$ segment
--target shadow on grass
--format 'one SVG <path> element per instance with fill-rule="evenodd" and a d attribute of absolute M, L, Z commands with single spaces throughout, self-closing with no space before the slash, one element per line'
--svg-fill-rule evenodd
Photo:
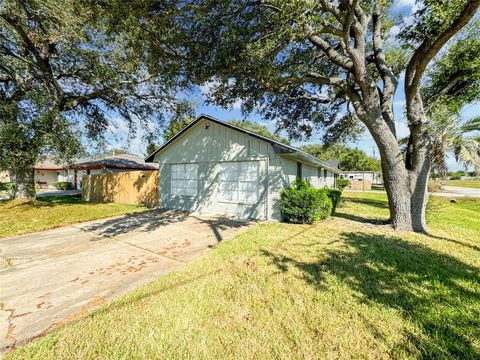
<path fill-rule="evenodd" d="M 381 200 L 366 198 L 361 198 L 345 196 L 341 198 L 344 200 L 342 201 L 347 201 L 347 202 L 365 205 L 371 206 L 383 209 L 388 209 L 388 202 L 385 200 Z"/>
<path fill-rule="evenodd" d="M 368 303 L 373 302 L 402 312 L 404 318 L 415 325 L 419 330 L 419 334 L 405 332 L 406 345 L 404 351 L 411 352 L 412 344 L 423 358 L 480 358 L 479 348 L 472 345 L 472 340 L 480 337 L 480 317 L 478 304 L 480 300 L 480 275 L 478 269 L 462 262 L 451 256 L 436 252 L 424 246 L 409 243 L 397 237 L 362 233 L 344 232 L 340 237 L 349 246 L 348 250 L 327 251 L 326 256 L 322 251 L 322 260 L 306 262 L 277 253 L 263 251 L 263 255 L 269 257 L 281 272 L 287 272 L 291 265 L 302 271 L 304 280 L 319 291 L 328 290 L 324 285 L 326 275 L 333 276 L 359 294 L 359 301 Z"/>
<path fill-rule="evenodd" d="M 83 202 L 80 194 L 76 195 L 52 196 L 39 197 L 35 200 L 38 202 L 47 205 L 51 205 L 76 204 L 81 204 L 86 202 Z"/>
<path fill-rule="evenodd" d="M 82 200 L 81 195 L 67 195 L 65 196 L 49 196 L 39 197 L 34 200 L 14 199 L 6 199 L 0 200 L 0 204 L 6 205 L 10 208 L 25 207 L 37 207 L 35 208 L 44 207 L 53 207 L 57 205 L 65 205 L 88 204 Z"/>
<path fill-rule="evenodd" d="M 337 210 L 334 215 L 334 216 L 345 219 L 362 223 L 366 223 L 376 225 L 385 225 L 389 224 L 389 220 L 385 219 L 373 218 L 362 217 L 360 216 L 342 212 L 340 212 Z"/>
<path fill-rule="evenodd" d="M 475 245 L 460 241 L 450 238 L 441 236 L 437 236 L 429 233 L 427 235 L 431 238 L 437 240 L 441 240 L 450 242 L 469 248 L 473 250 L 480 251 L 480 247 Z"/>

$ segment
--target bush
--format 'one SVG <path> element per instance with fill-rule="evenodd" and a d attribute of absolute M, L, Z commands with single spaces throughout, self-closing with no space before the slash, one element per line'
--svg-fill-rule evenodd
<path fill-rule="evenodd" d="M 59 190 L 73 190 L 73 184 L 69 182 L 54 182 L 56 183 L 52 183 L 52 186 Z"/>
<path fill-rule="evenodd" d="M 448 179 L 453 180 L 461 180 L 461 176 L 459 175 L 453 175 L 455 176 L 450 176 L 450 178 Z"/>
<path fill-rule="evenodd" d="M 12 182 L 0 182 L 0 191 L 12 190 L 14 186 L 14 183 Z"/>
<path fill-rule="evenodd" d="M 430 179 L 429 178 L 427 188 L 428 186 L 428 192 L 438 192 L 442 190 L 443 188 L 443 184 L 440 180 L 434 179 L 436 180 Z"/>
<path fill-rule="evenodd" d="M 327 218 L 331 213 L 332 207 L 332 202 L 327 194 L 327 189 L 316 189 L 306 180 L 298 179 L 288 187 L 282 191 L 281 195 L 280 208 L 283 220 L 290 223 L 312 223 L 312 222 Z"/>
<path fill-rule="evenodd" d="M 341 199 L 342 191 L 338 189 L 327 189 L 327 194 L 330 199 L 332 203 L 332 209 L 331 213 L 332 215 L 334 214 L 339 203 Z"/>
<path fill-rule="evenodd" d="M 342 191 L 350 185 L 350 180 L 348 179 L 341 178 L 337 178 L 336 183 L 336 187 L 341 191 Z"/>

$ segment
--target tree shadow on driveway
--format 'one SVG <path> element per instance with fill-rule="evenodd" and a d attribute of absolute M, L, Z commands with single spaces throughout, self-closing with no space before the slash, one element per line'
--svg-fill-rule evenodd
<path fill-rule="evenodd" d="M 238 221 L 222 217 L 202 217 L 194 215 L 188 212 L 162 209 L 155 209 L 148 211 L 134 213 L 121 217 L 93 223 L 94 224 L 83 225 L 79 227 L 82 231 L 92 232 L 101 237 L 114 237 L 133 232 L 151 232 L 172 224 L 184 222 L 189 218 L 193 221 L 207 225 L 214 235 L 218 243 L 223 240 L 221 232 L 233 228 L 240 228 L 251 224 L 245 221 Z M 190 226 L 186 223 L 185 226 Z"/>
<path fill-rule="evenodd" d="M 473 345 L 474 340 L 480 338 L 480 274 L 478 268 L 466 264 L 451 256 L 432 250 L 425 246 L 407 242 L 397 237 L 366 233 L 342 232 L 339 237 L 348 247 L 338 250 L 326 250 L 318 249 L 318 261 L 302 261 L 302 257 L 288 257 L 280 250 L 276 252 L 263 251 L 263 255 L 269 258 L 282 273 L 293 267 L 300 270 L 304 280 L 319 291 L 330 291 L 325 284 L 325 279 L 332 276 L 350 288 L 353 294 L 357 294 L 360 303 L 374 303 L 401 311 L 403 318 L 419 329 L 414 333 L 404 330 L 405 344 L 400 344 L 408 354 L 412 352 L 412 344 L 416 349 L 412 355 L 428 358 L 480 358 L 479 348 Z"/>
<path fill-rule="evenodd" d="M 185 220 L 190 214 L 186 212 L 172 211 L 159 209 L 152 210 L 128 214 L 124 216 L 81 226 L 79 228 L 84 231 L 93 232 L 102 237 L 113 237 L 133 232 L 147 232 L 152 231 L 167 225 Z"/>

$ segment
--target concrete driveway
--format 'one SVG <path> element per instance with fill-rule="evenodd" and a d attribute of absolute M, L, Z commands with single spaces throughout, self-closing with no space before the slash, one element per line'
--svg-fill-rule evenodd
<path fill-rule="evenodd" d="M 464 187 L 448 186 L 444 186 L 443 189 L 445 192 L 462 195 L 462 196 L 475 197 L 480 197 L 480 188 L 468 188 Z"/>
<path fill-rule="evenodd" d="M 167 273 L 200 256 L 223 240 L 231 237 L 247 228 L 249 224 L 221 218 L 191 215 L 179 212 L 155 210 L 127 216 L 79 224 L 43 232 L 0 240 L 0 354 L 24 342 L 41 335 L 99 306 L 106 301 L 117 297 L 159 276 Z"/>

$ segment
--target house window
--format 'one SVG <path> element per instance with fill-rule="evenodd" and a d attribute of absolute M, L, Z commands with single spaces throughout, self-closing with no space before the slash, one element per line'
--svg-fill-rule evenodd
<path fill-rule="evenodd" d="M 259 183 L 259 163 L 255 161 L 253 162 L 224 162 L 219 164 L 219 196 L 221 200 L 230 202 L 251 203 L 255 203 L 258 201 Z"/>
<path fill-rule="evenodd" d="M 327 179 L 327 171 L 325 168 L 323 173 L 324 177 L 324 180 L 326 183 Z"/>
<path fill-rule="evenodd" d="M 317 168 L 317 177 L 320 179 L 322 175 L 322 168 Z"/>
<path fill-rule="evenodd" d="M 302 179 L 302 164 L 299 162 L 297 162 L 297 178 Z"/>
<path fill-rule="evenodd" d="M 196 164 L 171 164 L 171 192 L 173 195 L 188 196 L 192 197 L 197 195 L 198 181 L 197 175 L 198 165 Z"/>

